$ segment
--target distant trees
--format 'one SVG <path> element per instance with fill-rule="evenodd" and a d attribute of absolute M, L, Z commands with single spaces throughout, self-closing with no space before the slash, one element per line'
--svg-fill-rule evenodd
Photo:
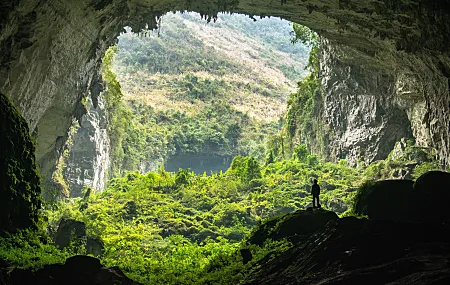
<path fill-rule="evenodd" d="M 261 168 L 258 162 L 255 158 L 251 157 L 247 157 L 238 155 L 233 158 L 231 165 L 228 171 L 233 174 L 240 179 L 243 183 L 248 183 L 252 180 L 261 178 Z"/>

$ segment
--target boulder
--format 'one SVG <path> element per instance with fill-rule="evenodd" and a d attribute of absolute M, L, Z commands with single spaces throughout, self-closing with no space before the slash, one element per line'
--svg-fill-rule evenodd
<path fill-rule="evenodd" d="M 86 225 L 82 222 L 71 219 L 67 219 L 63 218 L 60 222 L 58 228 L 54 237 L 54 242 L 59 249 L 63 249 L 68 246 L 72 244 L 76 247 L 81 248 L 85 247 L 86 251 L 86 254 L 91 254 L 95 256 L 98 256 L 102 254 L 104 250 L 104 245 L 102 240 L 95 237 L 87 236 L 86 231 Z"/>
<path fill-rule="evenodd" d="M 412 218 L 417 221 L 421 221 L 443 223 L 450 223 L 450 212 L 448 209 L 448 204 L 450 200 L 450 173 L 438 171 L 432 171 L 424 174 L 417 179 L 414 185 L 412 212 Z"/>
<path fill-rule="evenodd" d="M 82 243 L 86 242 L 86 225 L 82 222 L 71 219 L 67 219 L 63 218 L 60 222 L 56 234 L 55 233 L 54 241 L 58 248 L 62 249 L 70 245 L 71 242 L 75 242 L 77 245 L 81 245 Z"/>
<path fill-rule="evenodd" d="M 408 221 L 410 220 L 411 200 L 413 189 L 413 181 L 407 180 L 383 180 L 385 181 L 369 182 L 361 186 L 357 193 L 353 207 L 353 210 L 356 214 L 368 216 L 369 219 Z"/>
<path fill-rule="evenodd" d="M 253 244 L 262 245 L 266 239 L 279 240 L 296 236 L 309 235 L 324 227 L 327 223 L 338 220 L 338 216 L 333 212 L 321 209 L 312 209 L 300 210 L 268 221 L 260 225 L 252 235 L 248 238 L 247 242 Z"/>
<path fill-rule="evenodd" d="M 329 200 L 325 203 L 327 209 L 329 209 L 337 213 L 341 213 L 345 212 L 348 208 L 346 204 L 341 199 L 337 198 Z"/>
<path fill-rule="evenodd" d="M 419 177 L 415 183 L 409 180 L 390 180 L 380 181 L 373 183 L 367 183 L 359 188 L 353 207 L 353 211 L 357 214 L 367 216 L 371 219 L 400 221 L 405 222 L 450 223 L 450 213 L 447 209 L 450 198 L 450 173 L 438 171 L 432 171 L 426 173 Z"/>
<path fill-rule="evenodd" d="M 91 254 L 95 256 L 99 256 L 103 254 L 104 250 L 104 245 L 103 241 L 99 238 L 87 236 L 86 249 L 86 254 Z"/>
<path fill-rule="evenodd" d="M 247 248 L 243 248 L 245 249 L 240 249 L 240 253 L 243 261 L 243 264 L 246 264 L 252 260 L 253 258 L 251 251 Z"/>
<path fill-rule="evenodd" d="M 124 211 L 123 215 L 122 215 L 125 220 L 130 220 L 135 217 L 136 217 L 137 213 L 136 204 L 134 201 L 129 201 L 123 206 Z"/>
<path fill-rule="evenodd" d="M 336 189 L 337 188 L 336 185 L 328 183 L 324 181 L 320 183 L 320 186 L 322 191 L 325 190 L 331 191 Z"/>
<path fill-rule="evenodd" d="M 98 259 L 88 256 L 79 255 L 68 258 L 64 264 L 60 264 L 48 265 L 37 271 L 31 270 L 15 269 L 10 275 L 10 277 L 5 284 L 16 285 L 28 284 L 41 285 L 76 285 L 82 284 L 91 285 L 136 285 L 141 284 L 130 279 L 117 267 L 107 268 L 102 265 Z"/>

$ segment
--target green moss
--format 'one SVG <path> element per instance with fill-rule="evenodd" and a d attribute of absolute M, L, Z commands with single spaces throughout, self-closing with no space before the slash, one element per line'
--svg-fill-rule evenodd
<path fill-rule="evenodd" d="M 37 226 L 41 202 L 41 198 L 40 177 L 37 170 L 35 159 L 35 146 L 29 132 L 28 125 L 19 112 L 11 103 L 6 96 L 0 93 L 0 123 L 1 127 L 0 138 L 0 146 L 1 150 L 0 155 L 0 230 L 9 231 L 33 227 Z"/>

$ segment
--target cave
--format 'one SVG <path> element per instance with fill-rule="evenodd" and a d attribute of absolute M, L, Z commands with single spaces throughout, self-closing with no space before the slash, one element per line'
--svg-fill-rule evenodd
<path fill-rule="evenodd" d="M 250 0 L 194 1 L 114 0 L 86 0 L 82 1 L 50 0 L 46 1 L 15 0 L 0 2 L 0 132 L 0 191 L 2 202 L 0 230 L 13 232 L 22 228 L 38 228 L 41 203 L 40 174 L 47 180 L 52 175 L 68 138 L 68 131 L 74 119 L 81 120 L 86 112 L 84 97 L 88 94 L 94 107 L 104 87 L 100 70 L 103 56 L 127 25 L 135 31 L 157 28 L 162 14 L 178 11 L 200 12 L 205 21 L 214 21 L 219 12 L 246 14 L 250 17 L 277 17 L 306 26 L 321 36 L 320 73 L 323 103 L 316 119 L 330 134 L 323 143 L 325 150 L 310 144 L 311 151 L 333 162 L 345 159 L 354 165 L 361 160 L 372 162 L 386 157 L 400 138 L 413 138 L 418 145 L 433 151 L 443 170 L 450 166 L 450 43 L 449 0 L 439 1 L 413 0 L 398 1 L 388 0 L 373 1 L 351 0 L 290 0 L 272 1 Z M 321 253 L 306 240 L 323 240 L 324 249 L 333 252 L 338 243 L 344 260 L 352 269 L 381 263 L 411 250 L 416 250 L 405 268 L 403 260 L 368 269 L 378 278 L 369 281 L 387 283 L 395 277 L 387 276 L 396 272 L 426 270 L 432 281 L 435 268 L 442 271 L 445 285 L 450 280 L 448 269 L 449 237 L 447 208 L 449 175 L 433 171 L 414 182 L 387 182 L 387 190 L 399 191 L 395 199 L 401 199 L 407 191 L 421 190 L 414 194 L 414 222 L 423 222 L 417 227 L 402 223 L 404 212 L 398 213 L 396 203 L 375 203 L 391 198 L 384 192 L 371 192 L 361 200 L 375 198 L 373 213 L 367 213 L 366 202 L 362 201 L 361 213 L 370 217 L 367 221 L 352 217 L 340 218 L 332 230 L 306 239 L 292 235 L 299 246 L 298 252 L 288 257 L 288 262 L 296 259 L 307 270 L 317 266 L 297 257 L 306 252 Z M 338 220 L 335 213 L 311 209 L 286 215 L 282 223 L 271 222 L 285 228 L 289 235 L 293 229 L 290 220 L 300 216 L 317 218 L 323 215 L 325 222 Z M 335 276 L 341 269 L 339 261 L 323 277 L 336 279 L 324 284 L 349 284 L 363 275 L 369 278 L 366 271 L 354 271 L 361 275 Z M 105 270 L 97 260 L 77 256 L 49 269 L 77 266 L 84 263 L 97 270 Z M 276 260 L 268 267 L 271 278 L 279 279 L 272 273 L 289 263 Z M 132 218 L 136 210 L 136 204 L 126 202 L 124 219 Z M 288 270 L 284 280 L 251 284 L 290 284 L 293 275 Z M 363 244 L 363 251 L 348 249 L 342 240 L 351 240 L 351 244 Z M 328 268 L 329 254 L 317 258 L 324 269 Z M 380 222 L 384 215 L 398 216 L 396 221 Z M 378 252 L 379 259 L 362 264 L 368 256 Z M 414 284 L 409 277 L 393 284 Z M 261 229 L 273 235 L 283 233 L 271 230 L 270 226 Z M 446 183 L 442 189 L 438 183 L 440 178 Z M 352 254 L 360 258 L 348 263 Z M 122 179 L 136 179 L 132 174 Z M 431 246 L 423 251 L 424 242 Z M 434 258 L 436 251 L 443 255 Z M 440 191 L 427 193 L 428 189 Z M 348 234 L 350 239 L 340 239 Z"/>

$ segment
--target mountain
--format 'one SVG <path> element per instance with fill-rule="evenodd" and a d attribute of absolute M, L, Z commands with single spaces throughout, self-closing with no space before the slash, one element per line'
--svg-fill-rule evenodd
<path fill-rule="evenodd" d="M 176 170 L 180 167 L 190 168 L 199 173 L 211 170 L 226 170 L 233 156 L 240 154 L 256 156 L 261 162 L 265 155 L 265 143 L 268 137 L 277 133 L 281 125 L 280 121 L 286 109 L 288 95 L 295 90 L 297 80 L 304 75 L 309 49 L 303 45 L 290 43 L 292 27 L 289 22 L 278 19 L 260 19 L 255 22 L 247 16 L 220 14 L 215 22 L 208 23 L 195 13 L 176 13 L 163 16 L 158 31 L 146 31 L 136 34 L 129 28 L 119 37 L 118 52 L 111 68 L 117 75 L 127 108 L 131 110 L 136 137 L 147 138 L 138 142 L 128 136 L 122 146 L 129 154 L 121 156 L 122 169 L 147 171 L 154 170 L 164 164 L 170 170 Z M 127 156 L 134 156 L 139 153 L 141 158 L 127 164 Z"/>

